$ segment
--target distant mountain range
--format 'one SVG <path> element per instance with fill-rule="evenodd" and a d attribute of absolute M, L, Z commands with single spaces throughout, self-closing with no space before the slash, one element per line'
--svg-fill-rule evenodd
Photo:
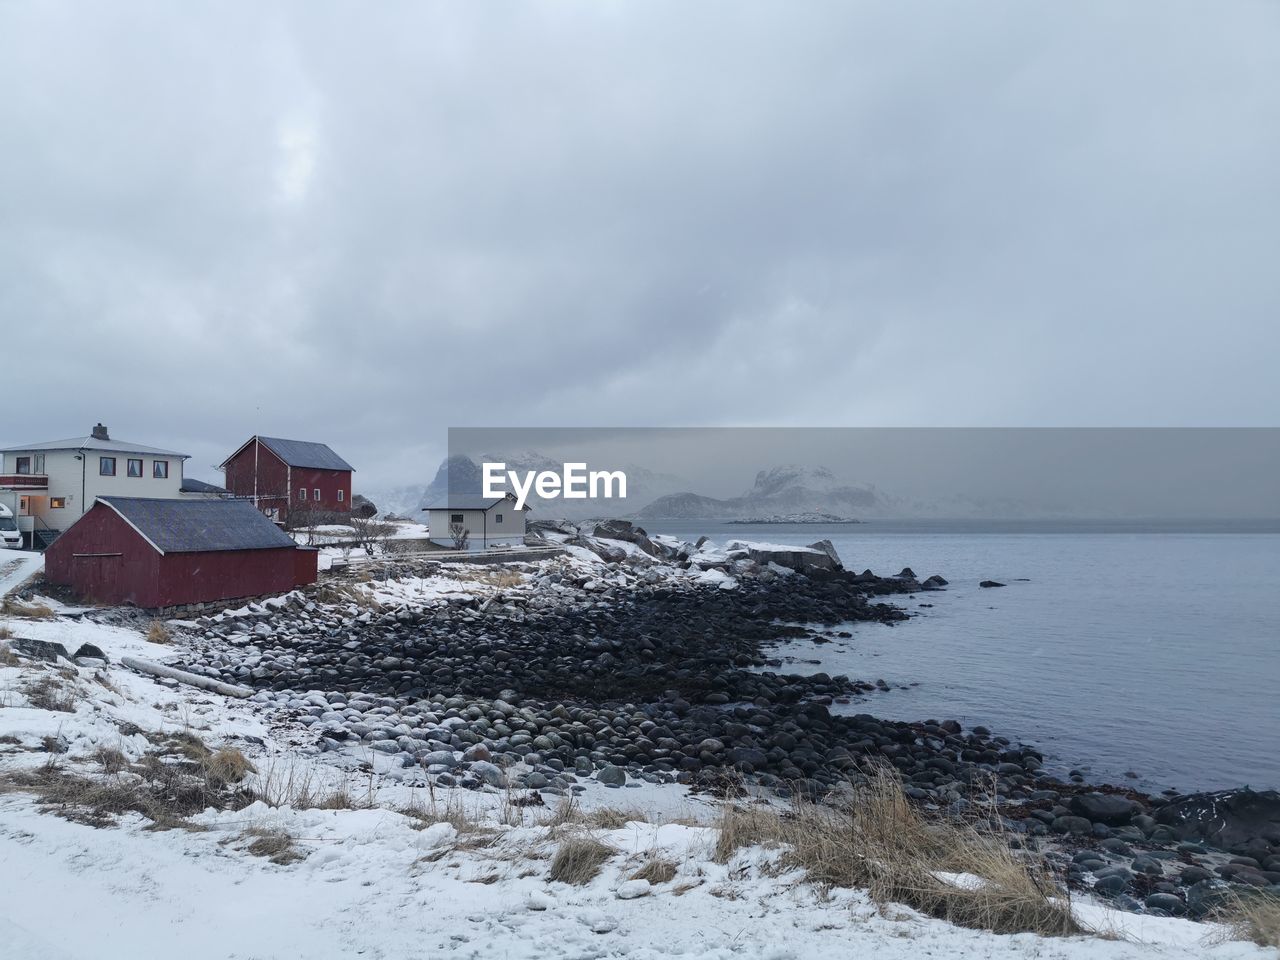
<path fill-rule="evenodd" d="M 761 471 L 756 476 L 754 485 L 741 496 L 721 499 L 686 492 L 660 497 L 636 513 L 638 519 L 686 519 L 737 520 L 776 516 L 825 513 L 848 519 L 883 515 L 890 501 L 873 486 L 851 484 L 841 480 L 825 467 L 809 468 L 788 464 Z"/>
<path fill-rule="evenodd" d="M 956 494 L 927 499 L 897 497 L 870 485 L 843 480 L 823 466 L 779 465 L 757 473 L 753 485 L 738 497 L 718 498 L 692 492 L 689 480 L 631 465 L 619 467 L 627 473 L 628 493 L 626 500 L 543 500 L 533 495 L 528 500 L 535 517 L 579 520 L 612 516 L 640 520 L 742 520 L 824 514 L 847 520 L 884 519 L 1070 519 L 1080 515 L 1078 511 L 1059 505 L 1035 504 L 1017 499 Z M 530 451 L 513 455 L 493 455 L 474 459 L 456 454 L 442 462 L 430 484 L 367 494 L 383 512 L 419 518 L 423 506 L 446 499 L 448 492 L 480 492 L 483 487 L 480 462 L 506 462 L 508 469 L 524 472 L 549 470 L 560 474 L 564 463 L 539 453 Z"/>

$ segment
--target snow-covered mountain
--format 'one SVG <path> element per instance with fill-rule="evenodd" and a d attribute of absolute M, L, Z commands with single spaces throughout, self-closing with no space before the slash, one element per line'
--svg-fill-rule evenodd
<path fill-rule="evenodd" d="M 785 465 L 758 472 L 753 486 L 739 497 L 720 499 L 684 492 L 658 498 L 636 514 L 641 519 L 740 519 L 799 514 L 824 513 L 846 518 L 857 518 L 870 515 L 884 516 L 891 506 L 891 501 L 873 486 L 853 484 L 842 480 L 825 467 L 810 468 L 797 465 Z"/>
<path fill-rule="evenodd" d="M 1020 499 L 964 494 L 950 494 L 927 498 L 900 497 L 883 492 L 873 485 L 856 483 L 841 478 L 823 466 L 782 465 L 758 472 L 752 487 L 737 497 L 719 499 L 685 491 L 658 498 L 634 514 L 639 520 L 676 519 L 742 520 L 810 514 L 827 514 L 847 519 L 1067 519 L 1089 515 L 1067 505 L 1034 503 Z"/>
<path fill-rule="evenodd" d="M 527 502 L 536 519 L 562 518 L 576 520 L 604 517 L 626 517 L 634 514 L 638 505 L 646 504 L 689 485 L 687 479 L 656 472 L 633 464 L 608 468 L 624 470 L 627 478 L 627 496 L 625 500 L 609 499 L 544 500 L 531 492 Z M 565 463 L 535 451 L 526 451 L 518 454 L 488 454 L 475 459 L 462 455 L 454 455 L 442 461 L 432 482 L 422 489 L 414 513 L 419 513 L 422 507 L 446 500 L 449 492 L 482 492 L 483 486 L 482 462 L 505 463 L 508 470 L 520 473 L 550 471 L 560 475 Z"/>

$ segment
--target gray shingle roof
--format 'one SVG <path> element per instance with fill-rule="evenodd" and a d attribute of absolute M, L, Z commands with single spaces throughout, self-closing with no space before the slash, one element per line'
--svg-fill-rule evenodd
<path fill-rule="evenodd" d="M 295 541 L 245 500 L 207 500 L 99 497 L 98 501 L 114 510 L 162 553 L 181 553 L 215 551 L 265 549 L 296 546 Z"/>
<path fill-rule="evenodd" d="M 123 453 L 136 453 L 185 459 L 191 455 L 170 450 L 148 446 L 121 440 L 99 440 L 89 435 L 75 438 L 34 443 L 3 448 L 0 452 L 7 453 L 20 453 L 30 451 L 76 450 L 96 450 Z"/>
<path fill-rule="evenodd" d="M 354 468 L 324 443 L 301 441 L 259 436 L 259 440 L 288 465 L 303 468 L 354 471 Z"/>
<path fill-rule="evenodd" d="M 223 487 L 194 478 L 188 477 L 184 477 L 180 489 L 181 492 L 198 493 L 208 493 L 225 494 L 229 492 Z"/>
<path fill-rule="evenodd" d="M 484 496 L 480 493 L 459 493 L 449 495 L 446 500 L 437 501 L 421 508 L 425 510 L 486 510 L 511 498 L 507 497 L 492 498 Z"/>

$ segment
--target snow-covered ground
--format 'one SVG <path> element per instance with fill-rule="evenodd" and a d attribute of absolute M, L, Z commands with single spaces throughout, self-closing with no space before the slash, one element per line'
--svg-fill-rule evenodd
<path fill-rule="evenodd" d="M 276 803 L 195 813 L 191 829 L 153 830 L 139 814 L 123 814 L 114 826 L 92 827 L 39 808 L 29 793 L 0 788 L 0 958 L 130 958 L 180 955 L 186 960 L 209 958 L 593 958 L 767 960 L 837 957 L 916 958 L 1209 958 L 1253 960 L 1275 954 L 1246 943 L 1227 942 L 1213 925 L 1116 912 L 1097 902 L 1075 903 L 1079 918 L 1111 939 L 995 935 L 953 926 L 892 905 L 882 910 L 859 890 L 836 890 L 827 895 L 779 866 L 779 851 L 747 847 L 723 865 L 710 856 L 716 835 L 714 803 L 673 784 L 614 788 L 587 780 L 570 816 L 548 795 L 546 806 L 518 806 L 526 791 L 417 788 L 368 770 L 341 766 L 309 746 L 306 729 L 271 713 L 268 704 L 155 681 L 119 666 L 121 655 L 162 661 L 174 648 L 148 642 L 140 628 L 67 618 L 0 621 L 16 637 L 59 642 L 71 651 L 92 642 L 110 657 L 109 665 L 38 664 L 26 660 L 0 667 L 0 776 L 54 762 L 64 770 L 104 778 L 100 750 L 116 750 L 133 762 L 154 748 L 158 734 L 194 734 L 210 746 L 234 745 L 257 766 L 245 784 Z M 548 879 L 550 862 L 566 836 L 591 835 L 614 850 L 596 878 L 581 887 Z M 494 591 L 490 580 L 441 577 L 376 585 L 386 601 L 431 602 L 461 591 Z M 72 712 L 36 708 L 25 692 L 41 677 L 61 685 L 73 699 Z M 295 855 L 275 862 L 250 850 L 260 836 L 283 837 Z M 650 885 L 630 878 L 655 857 L 675 864 L 673 877 Z M 299 800 L 339 790 L 357 809 L 310 809 Z M 587 550 L 559 562 L 599 565 Z M 624 815 L 592 821 L 585 815 L 608 808 Z"/>

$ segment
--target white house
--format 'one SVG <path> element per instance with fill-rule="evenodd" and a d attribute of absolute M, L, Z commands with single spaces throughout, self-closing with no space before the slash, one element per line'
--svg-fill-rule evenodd
<path fill-rule="evenodd" d="M 482 549 L 494 546 L 523 544 L 526 528 L 527 508 L 517 509 L 515 496 L 511 494 L 496 498 L 465 494 L 452 494 L 445 500 L 422 508 L 428 515 L 429 537 L 432 542 L 450 547 L 455 546 L 454 529 L 466 530 L 469 548 Z"/>
<path fill-rule="evenodd" d="M 110 438 L 107 428 L 99 423 L 88 436 L 21 445 L 0 450 L 0 501 L 11 509 L 28 541 L 37 546 L 46 546 L 58 532 L 66 529 L 92 507 L 99 495 L 175 499 L 182 497 L 183 467 L 187 454 Z"/>

